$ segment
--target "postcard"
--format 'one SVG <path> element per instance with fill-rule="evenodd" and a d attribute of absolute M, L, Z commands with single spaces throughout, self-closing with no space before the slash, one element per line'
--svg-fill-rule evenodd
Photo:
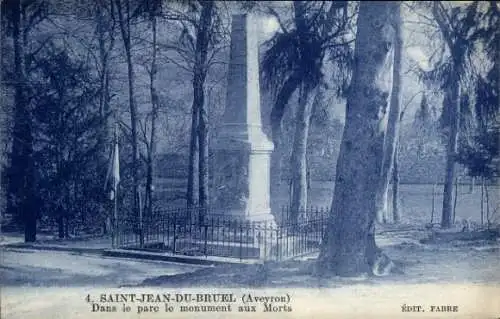
<path fill-rule="evenodd" d="M 0 220 L 0 316 L 7 319 L 50 318 L 500 318 L 499 75 L 500 6 L 494 1 L 258 1 L 6 0 L 1 3 L 1 70 L 2 74 Z"/>

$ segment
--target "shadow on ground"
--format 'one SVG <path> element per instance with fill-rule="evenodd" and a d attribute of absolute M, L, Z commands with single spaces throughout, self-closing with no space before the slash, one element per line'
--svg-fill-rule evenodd
<path fill-rule="evenodd" d="M 389 256 L 403 273 L 399 274 L 391 274 L 385 277 L 374 277 L 370 276 L 351 278 L 330 277 L 328 278 L 315 276 L 315 256 L 298 260 L 292 260 L 279 263 L 270 263 L 255 265 L 221 265 L 198 270 L 191 273 L 156 277 L 144 280 L 139 286 L 197 287 L 252 288 L 279 288 L 283 287 L 292 288 L 331 288 L 357 284 L 388 284 L 457 283 L 500 283 L 500 274 L 497 269 L 500 262 L 500 242 L 498 238 L 488 240 L 433 242 L 429 243 L 422 239 L 422 232 L 410 233 L 406 231 L 399 234 L 392 233 L 387 237 L 380 236 L 379 240 L 385 253 Z"/>

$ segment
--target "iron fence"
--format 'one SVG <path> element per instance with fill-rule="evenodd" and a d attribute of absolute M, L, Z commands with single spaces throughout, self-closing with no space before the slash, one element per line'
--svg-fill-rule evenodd
<path fill-rule="evenodd" d="M 240 259 L 282 260 L 313 252 L 318 250 L 326 227 L 326 210 L 318 208 L 310 208 L 302 210 L 300 219 L 291 219 L 289 208 L 282 208 L 278 223 L 271 221 L 250 222 L 239 216 L 234 216 L 199 208 L 192 209 L 171 209 L 156 211 L 151 216 L 130 216 L 122 217 L 117 224 L 115 244 L 119 248 L 166 252 L 174 254 L 205 257 L 212 256 Z"/>

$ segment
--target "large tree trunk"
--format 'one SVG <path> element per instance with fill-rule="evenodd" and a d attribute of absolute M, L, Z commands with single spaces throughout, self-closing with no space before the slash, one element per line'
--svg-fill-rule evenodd
<path fill-rule="evenodd" d="M 336 170 L 336 179 L 331 212 L 318 261 L 318 270 L 322 273 L 328 273 L 344 276 L 372 273 L 380 252 L 376 245 L 374 235 L 375 209 L 375 198 L 378 190 L 383 153 L 384 118 L 387 107 L 390 88 L 390 47 L 394 40 L 394 29 L 393 25 L 399 4 L 395 2 L 374 3 L 370 2 L 360 2 L 355 49 L 355 60 L 352 80 L 346 108 L 346 120 Z"/>
<path fill-rule="evenodd" d="M 131 126 L 132 161 L 133 189 L 133 211 L 138 217 L 139 211 L 139 201 L 138 197 L 139 191 L 139 163 L 137 127 L 137 109 L 135 101 L 135 82 L 134 65 L 132 59 L 132 51 L 130 20 L 131 10 L 129 0 L 124 0 L 124 9 L 122 6 L 122 0 L 117 0 L 117 9 L 120 27 L 125 50 L 128 76 L 128 84 L 129 106 Z"/>
<path fill-rule="evenodd" d="M 403 42 L 401 30 L 400 15 L 399 8 L 396 17 L 397 21 L 394 22 L 395 33 L 394 48 L 394 57 L 392 82 L 392 86 L 387 127 L 387 131 L 384 142 L 384 153 L 381 172 L 379 193 L 377 195 L 377 218 L 379 222 L 387 223 L 388 219 L 388 199 L 389 183 L 390 183 L 398 140 L 400 111 L 400 90 L 402 78 L 401 77 L 401 61 Z"/>
<path fill-rule="evenodd" d="M 298 218 L 301 210 L 305 210 L 307 205 L 308 182 L 307 175 L 307 140 L 309 133 L 310 120 L 313 102 L 311 97 L 313 94 L 303 85 L 300 91 L 299 99 L 299 103 L 295 119 L 295 133 L 293 147 L 291 156 L 292 186 L 291 215 L 290 218 L 293 223 L 298 222 Z"/>
<path fill-rule="evenodd" d="M 13 141 L 9 164 L 7 194 L 7 211 L 24 224 L 24 233 L 26 242 L 34 242 L 36 239 L 36 221 L 37 217 L 36 208 L 34 182 L 35 172 L 33 152 L 32 113 L 26 96 L 28 87 L 25 66 L 25 60 L 23 22 L 21 1 L 12 1 L 12 12 L 13 34 L 15 79 L 14 114 Z"/>
<path fill-rule="evenodd" d="M 452 96 L 449 100 L 451 104 L 449 108 L 449 120 L 450 118 L 448 137 L 446 160 L 446 168 L 443 195 L 443 201 L 441 223 L 441 227 L 446 228 L 450 228 L 452 223 L 453 197 L 453 192 L 455 172 L 455 165 L 457 148 L 459 119 L 459 113 L 460 105 L 459 101 L 460 91 L 460 87 L 458 81 L 458 77 L 455 77 L 456 80 L 451 83 L 450 91 L 446 92 Z"/>

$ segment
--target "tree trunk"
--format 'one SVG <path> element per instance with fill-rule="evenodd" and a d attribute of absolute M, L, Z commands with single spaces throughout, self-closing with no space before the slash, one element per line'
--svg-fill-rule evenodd
<path fill-rule="evenodd" d="M 198 160 L 198 115 L 199 111 L 197 105 L 193 99 L 192 110 L 192 119 L 190 137 L 190 143 L 188 165 L 188 178 L 186 198 L 187 202 L 187 207 L 191 208 L 197 204 L 198 192 L 193 191 L 197 189 L 198 164 L 197 166 Z"/>
<path fill-rule="evenodd" d="M 146 176 L 145 199 L 144 207 L 144 211 L 146 216 L 152 216 L 153 212 L 153 179 L 154 169 L 153 156 L 154 156 L 151 150 L 150 149 L 149 154 L 147 160 Z"/>
<path fill-rule="evenodd" d="M 114 46 L 114 4 L 105 0 L 97 0 L 96 5 L 97 9 L 95 13 L 95 18 L 97 38 L 99 51 L 99 65 L 96 67 L 99 74 L 99 114 L 102 121 L 102 129 L 97 140 L 100 148 L 100 160 L 103 164 L 109 159 L 107 158 L 112 146 L 111 139 L 113 135 L 113 125 L 110 125 L 110 114 L 111 110 L 110 103 L 110 68 L 109 61 L 110 53 Z M 110 219 L 110 214 L 106 217 Z M 106 225 L 104 229 L 106 232 Z"/>
<path fill-rule="evenodd" d="M 491 225 L 490 216 L 489 200 L 489 196 L 488 187 L 487 183 L 484 184 L 484 188 L 486 203 L 486 210 L 487 228 L 489 229 Z"/>
<path fill-rule="evenodd" d="M 272 141 L 273 139 L 274 149 L 271 154 L 270 165 L 271 169 L 270 178 L 270 198 L 278 198 L 281 194 L 282 164 L 281 166 L 282 157 L 282 153 L 281 136 L 279 137 L 273 134 Z M 279 211 L 281 208 L 277 205 L 277 201 L 272 200 L 270 204 L 272 211 Z"/>
<path fill-rule="evenodd" d="M 67 216 L 65 217 L 63 217 L 64 233 L 64 238 L 66 238 L 66 239 L 70 237 L 69 234 L 69 221 Z"/>
<path fill-rule="evenodd" d="M 454 186 L 454 197 L 453 202 L 452 219 L 452 224 L 456 223 L 455 222 L 456 213 L 456 209 L 458 197 L 458 177 L 455 177 Z"/>
<path fill-rule="evenodd" d="M 313 103 L 311 99 L 312 94 L 303 86 L 301 87 L 299 99 L 299 103 L 295 119 L 295 133 L 293 147 L 291 157 L 292 183 L 291 220 L 293 223 L 297 223 L 301 210 L 305 210 L 307 206 L 307 188 L 308 184 L 307 173 L 307 138 L 309 134 L 309 129 L 311 113 Z"/>
<path fill-rule="evenodd" d="M 113 5 L 109 5 L 105 0 L 98 0 L 97 5 L 98 9 L 95 16 L 96 22 L 96 29 L 98 37 L 100 70 L 99 79 L 99 87 L 100 91 L 99 100 L 99 109 L 101 117 L 105 118 L 110 110 L 110 96 L 109 89 L 110 81 L 109 58 L 109 54 L 114 45 L 114 32 L 113 27 L 110 23 L 112 16 Z M 110 127 L 107 126 L 106 134 L 111 136 L 111 132 Z M 108 10 L 111 11 L 109 16 L 106 14 Z M 107 32 L 108 38 L 106 35 Z"/>
<path fill-rule="evenodd" d="M 432 197 L 431 214 L 431 222 L 430 220 L 431 227 L 434 222 L 435 204 L 436 191 L 437 185 L 437 180 L 433 185 L 432 193 Z"/>
<path fill-rule="evenodd" d="M 452 223 L 453 194 L 455 171 L 455 157 L 457 150 L 458 133 L 460 102 L 459 104 L 460 88 L 457 75 L 454 81 L 451 81 L 449 94 L 451 94 L 449 113 L 450 111 L 449 117 L 451 122 L 448 134 L 448 138 L 446 158 L 446 168 L 444 185 L 443 196 L 443 201 L 441 223 L 441 228 L 450 228 Z"/>
<path fill-rule="evenodd" d="M 158 114 L 159 100 L 156 88 L 156 84 L 157 67 L 156 63 L 157 47 L 157 20 L 156 16 L 152 16 L 151 20 L 152 24 L 152 58 L 150 76 L 150 85 L 151 105 L 152 109 L 151 114 L 151 128 L 149 145 L 147 159 L 146 187 L 145 192 L 145 212 L 147 216 L 152 216 L 153 212 L 153 186 L 154 164 L 154 160 L 156 152 L 156 122 Z"/>
<path fill-rule="evenodd" d="M 25 53 L 22 10 L 21 0 L 12 1 L 13 44 L 14 48 L 14 55 L 15 81 L 13 142 L 9 160 L 9 164 L 7 194 L 7 211 L 13 215 L 17 220 L 24 224 L 24 233 L 26 242 L 32 242 L 36 241 L 36 221 L 37 217 L 36 208 L 34 183 L 35 169 L 34 165 L 33 152 L 32 113 L 26 97 L 28 86 L 25 65 Z"/>
<path fill-rule="evenodd" d="M 135 82 L 134 66 L 132 60 L 132 45 L 130 31 L 131 33 L 130 22 L 130 5 L 129 0 L 125 0 L 125 11 L 124 13 L 121 0 L 116 0 L 120 28 L 125 49 L 128 77 L 128 84 L 129 106 L 131 126 L 132 161 L 133 189 L 133 211 L 138 217 L 139 211 L 138 193 L 139 189 L 139 167 L 138 148 L 137 125 L 137 109 L 135 101 Z"/>
<path fill-rule="evenodd" d="M 384 157 L 383 155 L 380 183 L 380 192 L 377 196 L 377 218 L 379 222 L 387 223 L 388 219 L 388 197 L 389 185 L 391 178 L 391 174 L 395 160 L 396 147 L 398 146 L 399 121 L 401 110 L 400 95 L 401 80 L 402 82 L 401 73 L 402 53 L 403 43 L 400 19 L 400 13 L 398 8 L 394 23 L 395 34 L 394 47 L 394 55 L 392 75 L 392 86 L 387 126 L 387 131 L 384 142 Z"/>
<path fill-rule="evenodd" d="M 308 194 L 312 187 L 311 174 L 310 160 L 307 156 L 306 159 L 306 165 L 307 173 L 306 177 L 307 185 L 307 193 L 308 191 Z"/>
<path fill-rule="evenodd" d="M 445 92 L 445 103 L 450 103 L 448 116 L 449 122 L 449 126 L 446 156 L 446 167 L 443 194 L 443 200 L 441 222 L 441 228 L 447 228 L 451 227 L 452 221 L 452 207 L 455 167 L 460 119 L 460 97 L 461 93 L 460 82 L 460 74 L 462 59 L 465 53 L 461 41 L 456 41 L 448 23 L 446 14 L 438 1 L 433 3 L 432 11 L 433 16 L 439 27 L 445 41 L 452 56 L 452 67 L 448 86 Z"/>
<path fill-rule="evenodd" d="M 208 170 L 208 117 L 205 100 L 204 91 L 204 86 L 208 68 L 207 63 L 207 58 L 214 6 L 214 2 L 203 2 L 202 9 L 200 17 L 200 21 L 197 33 L 193 82 L 194 98 L 194 103 L 198 112 L 198 132 L 199 158 L 198 162 L 199 168 L 199 204 L 205 210 L 208 206 L 208 193 L 209 189 Z M 203 210 L 200 219 L 205 214 Z"/>
<path fill-rule="evenodd" d="M 277 96 L 270 116 L 271 118 L 272 140 L 274 145 L 274 149 L 271 155 L 271 198 L 276 198 L 280 196 L 282 176 L 282 162 L 284 151 L 283 153 L 282 136 L 282 128 L 281 123 L 285 112 L 286 106 L 292 94 L 300 86 L 301 77 L 299 73 L 295 72 L 287 79 L 281 88 Z M 275 207 L 277 211 L 280 207 Z"/>
<path fill-rule="evenodd" d="M 199 112 L 199 162 L 198 160 L 199 168 L 198 172 L 199 174 L 199 203 L 202 208 L 207 208 L 209 203 L 208 192 L 209 194 L 209 186 L 208 163 L 209 158 L 208 145 L 208 115 L 206 109 L 202 103 Z"/>
<path fill-rule="evenodd" d="M 63 214 L 61 210 L 59 213 L 59 216 L 57 217 L 58 233 L 58 237 L 59 239 L 63 239 L 65 234 L 64 229 L 64 223 Z"/>
<path fill-rule="evenodd" d="M 379 188 L 379 194 L 377 194 L 376 199 L 376 219 L 378 223 L 383 224 L 387 223 L 388 221 L 388 190 L 389 192 L 388 184 L 382 183 L 380 190 Z"/>
<path fill-rule="evenodd" d="M 394 159 L 394 164 L 392 174 L 392 210 L 393 222 L 397 224 L 401 221 L 401 213 L 399 205 L 399 149 L 399 141 L 396 146 L 397 150 Z"/>
<path fill-rule="evenodd" d="M 482 177 L 481 184 L 481 200 L 480 205 L 481 221 L 481 225 L 484 225 L 484 177 Z"/>
<path fill-rule="evenodd" d="M 282 157 L 281 146 L 281 137 L 277 137 L 273 135 L 272 141 L 273 139 L 274 149 L 271 155 L 271 174 L 270 179 L 271 177 L 270 193 L 271 198 L 278 198 L 281 193 L 281 161 Z M 279 211 L 280 207 L 276 206 L 276 201 L 271 201 L 271 207 L 272 211 Z"/>
<path fill-rule="evenodd" d="M 366 273 L 378 273 L 375 269 L 382 254 L 376 245 L 374 233 L 375 211 L 375 198 L 378 190 L 383 157 L 384 115 L 388 106 L 388 100 L 390 88 L 390 46 L 394 41 L 394 29 L 393 24 L 400 3 L 394 2 L 373 3 L 369 2 L 360 2 L 355 49 L 355 61 L 349 95 L 347 99 L 346 120 L 336 170 L 336 179 L 331 211 L 318 262 L 318 270 L 322 273 L 329 273 L 342 276 L 358 275 Z"/>
<path fill-rule="evenodd" d="M 471 179 L 469 185 L 469 193 L 472 194 L 474 193 L 475 179 L 475 177 L 471 177 Z"/>

